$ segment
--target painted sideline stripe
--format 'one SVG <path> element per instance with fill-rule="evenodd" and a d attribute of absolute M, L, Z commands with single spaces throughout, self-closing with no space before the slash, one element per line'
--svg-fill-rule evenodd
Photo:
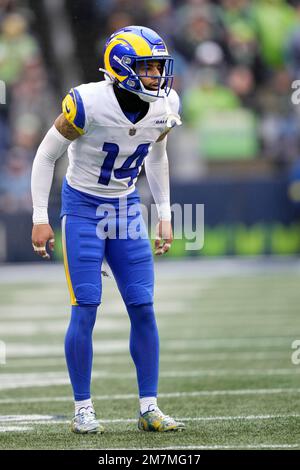
<path fill-rule="evenodd" d="M 211 390 L 187 392 L 182 392 L 160 393 L 158 398 L 170 398 L 193 397 L 231 396 L 248 395 L 261 395 L 284 394 L 300 394 L 300 388 L 275 388 L 273 389 L 247 389 L 225 390 Z M 65 402 L 73 401 L 73 396 L 50 396 L 48 397 L 38 397 L 8 398 L 0 399 L 0 404 L 31 403 Z M 129 400 L 133 399 L 137 400 L 138 398 L 136 394 L 116 394 L 114 395 L 97 395 L 93 396 L 93 400 L 101 401 L 108 400 Z"/>

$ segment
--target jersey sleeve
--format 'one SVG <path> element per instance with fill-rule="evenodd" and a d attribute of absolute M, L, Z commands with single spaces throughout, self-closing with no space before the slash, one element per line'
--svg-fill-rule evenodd
<path fill-rule="evenodd" d="M 62 103 L 62 111 L 64 115 L 67 120 L 80 134 L 84 134 L 87 130 L 88 122 L 84 103 L 81 94 L 77 88 L 72 88 L 69 92 L 64 99 Z"/>

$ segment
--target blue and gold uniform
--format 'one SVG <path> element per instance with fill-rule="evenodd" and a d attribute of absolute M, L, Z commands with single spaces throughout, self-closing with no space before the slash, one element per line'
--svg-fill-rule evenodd
<path fill-rule="evenodd" d="M 154 275 L 152 251 L 141 212 L 139 196 L 135 186 L 145 158 L 151 158 L 151 146 L 168 130 L 167 124 L 170 114 L 178 118 L 179 100 L 177 93 L 170 86 L 172 61 L 161 38 L 154 32 L 146 28 L 130 27 L 118 32 L 109 39 L 106 45 L 104 59 L 108 80 L 81 85 L 71 89 L 63 101 L 62 108 L 65 117 L 79 133 L 80 137 L 72 142 L 68 149 L 69 164 L 62 190 L 62 208 L 61 212 L 63 239 L 64 262 L 72 306 L 71 320 L 65 341 L 66 358 L 76 401 L 89 399 L 92 362 L 92 334 L 97 308 L 101 301 L 102 290 L 101 267 L 104 257 L 110 266 L 127 309 L 131 324 L 129 349 L 137 370 L 139 397 L 156 397 L 158 384 L 159 340 L 153 305 Z M 147 91 L 133 69 L 139 59 L 154 59 L 162 61 L 161 84 L 155 92 Z M 121 107 L 114 90 L 116 82 L 129 101 L 133 93 L 141 95 L 137 102 L 144 98 L 147 103 L 147 112 L 138 120 L 139 113 L 128 113 Z M 131 227 L 135 227 L 134 236 Z"/>

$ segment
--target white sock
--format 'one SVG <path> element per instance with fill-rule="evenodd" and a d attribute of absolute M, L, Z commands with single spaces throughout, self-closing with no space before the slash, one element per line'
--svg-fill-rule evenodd
<path fill-rule="evenodd" d="M 78 414 L 79 410 L 82 408 L 86 408 L 90 407 L 94 412 L 94 409 L 93 404 L 91 398 L 88 399 L 79 401 L 75 401 L 75 415 Z"/>
<path fill-rule="evenodd" d="M 143 414 L 149 411 L 152 411 L 156 409 L 157 407 L 157 398 L 155 397 L 142 397 L 144 398 L 140 398 L 140 410 L 141 414 Z"/>

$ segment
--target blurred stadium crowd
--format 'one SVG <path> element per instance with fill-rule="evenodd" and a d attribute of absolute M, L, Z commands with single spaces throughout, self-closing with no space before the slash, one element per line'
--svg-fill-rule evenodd
<path fill-rule="evenodd" d="M 181 97 L 185 125 L 170 138 L 172 157 L 171 173 L 173 178 L 194 181 L 214 171 L 221 162 L 222 171 L 227 172 L 239 161 L 239 171 L 243 172 L 243 162 L 252 163 L 256 173 L 277 171 L 297 164 L 299 157 L 300 107 L 292 104 L 292 81 L 300 78 L 300 1 L 270 0 L 222 0 L 216 1 L 194 0 L 87 0 L 83 2 L 71 0 L 34 1 L 0 0 L 0 79 L 6 83 L 6 105 L 0 104 L 0 212 L 31 211 L 30 190 L 30 171 L 36 148 L 60 109 L 60 101 L 67 91 L 66 86 L 103 79 L 97 70 L 101 64 L 102 49 L 105 39 L 115 30 L 127 24 L 143 24 L 158 31 L 166 41 L 175 60 L 175 87 Z M 66 82 L 62 63 L 76 65 L 77 73 Z M 56 18 L 55 11 L 64 13 Z M 54 19 L 46 15 L 53 11 Z"/>
<path fill-rule="evenodd" d="M 57 112 L 55 108 L 56 102 L 49 79 L 49 75 L 45 65 L 39 39 L 31 30 L 31 26 L 37 19 L 32 11 L 25 2 L 19 2 L 12 0 L 0 0 L 0 79 L 6 84 L 6 105 L 0 103 L 0 212 L 11 213 L 22 211 L 31 211 L 30 180 L 31 165 L 37 148 L 43 135 L 52 122 Z"/>

